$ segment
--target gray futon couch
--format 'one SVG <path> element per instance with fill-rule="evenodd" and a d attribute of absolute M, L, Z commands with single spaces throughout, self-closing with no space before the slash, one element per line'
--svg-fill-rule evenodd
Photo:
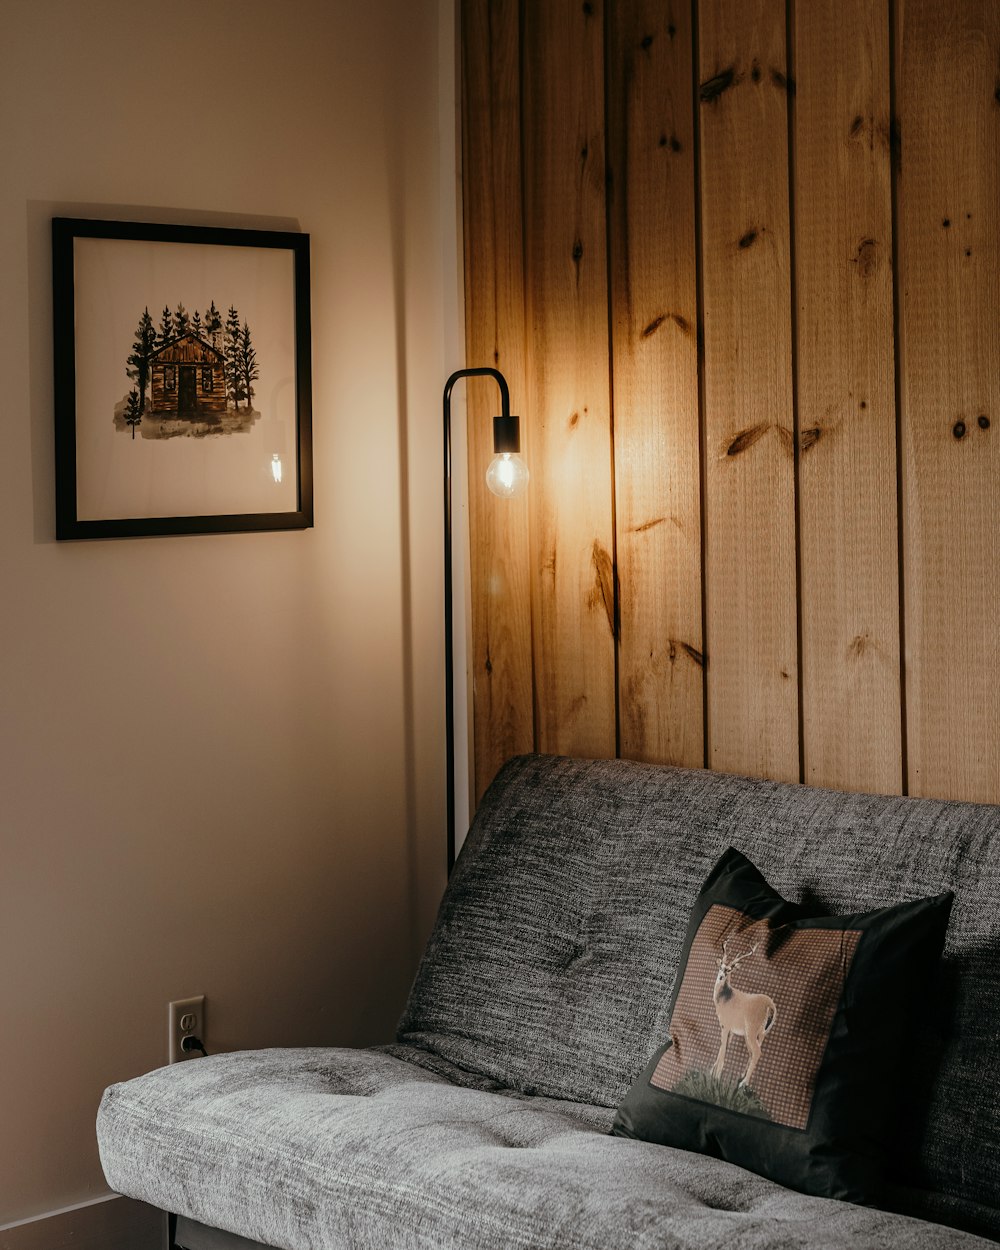
<path fill-rule="evenodd" d="M 1000 807 L 839 793 L 712 773 L 630 763 L 527 756 L 506 764 L 484 799 L 448 887 L 394 1043 L 368 1050 L 324 1048 L 231 1053 L 168 1067 L 107 1089 L 99 1111 L 98 1132 L 103 1166 L 113 1189 L 178 1215 L 177 1243 L 190 1249 L 265 1246 L 288 1250 L 390 1250 L 395 1247 L 490 1248 L 663 1248 L 986 1247 L 1000 1236 Z M 713 863 L 730 844 L 742 850 L 786 897 L 850 913 L 952 889 L 955 897 L 944 961 L 901 1065 L 911 1092 L 885 1206 L 901 1214 L 798 1194 L 718 1159 L 609 1135 L 616 1106 L 667 1032 L 670 995 L 690 906 Z"/>

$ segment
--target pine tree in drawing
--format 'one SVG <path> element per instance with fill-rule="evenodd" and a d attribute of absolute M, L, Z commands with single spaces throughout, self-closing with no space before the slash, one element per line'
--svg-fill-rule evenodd
<path fill-rule="evenodd" d="M 204 339 L 204 331 L 200 312 L 196 310 L 191 318 L 190 327 L 193 334 L 200 339 Z"/>
<path fill-rule="evenodd" d="M 135 382 L 138 395 L 138 410 L 140 417 L 145 410 L 146 394 L 150 373 L 150 358 L 157 345 L 157 333 L 147 306 L 141 317 L 136 330 L 131 352 L 127 359 L 126 375 Z"/>
<path fill-rule="evenodd" d="M 222 350 L 222 334 L 223 324 L 221 316 L 213 300 L 209 309 L 205 315 L 205 337 L 207 342 L 217 350 Z"/>
<path fill-rule="evenodd" d="M 161 320 L 158 334 L 157 347 L 161 347 L 172 340 L 175 337 L 173 327 L 173 318 L 169 307 L 165 306 L 161 314 Z"/>
<path fill-rule="evenodd" d="M 254 394 L 253 382 L 259 379 L 259 368 L 255 349 L 252 343 L 248 322 L 244 321 L 240 332 L 238 348 L 238 365 L 248 408 L 252 408 L 252 402 Z"/>
<path fill-rule="evenodd" d="M 142 422 L 142 412 L 140 396 L 136 388 L 132 388 L 127 398 L 124 419 L 131 429 L 132 439 L 134 440 L 136 426 Z"/>
<path fill-rule="evenodd" d="M 238 412 L 241 399 L 245 398 L 243 379 L 240 367 L 240 346 L 241 328 L 239 315 L 237 309 L 231 306 L 227 315 L 224 336 L 225 347 L 224 352 L 228 395 L 234 407 Z"/>
<path fill-rule="evenodd" d="M 180 301 L 173 315 L 174 331 L 175 337 L 180 337 L 188 333 L 190 329 L 190 321 L 188 313 Z"/>

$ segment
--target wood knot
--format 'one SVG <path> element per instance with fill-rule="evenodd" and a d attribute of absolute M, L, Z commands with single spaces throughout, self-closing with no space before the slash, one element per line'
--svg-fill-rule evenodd
<path fill-rule="evenodd" d="M 705 658 L 703 652 L 688 643 L 681 640 L 670 638 L 668 642 L 668 649 L 667 656 L 671 665 L 675 664 L 678 658 L 679 652 L 683 652 L 687 657 L 699 667 L 704 668 L 705 664 Z"/>
<path fill-rule="evenodd" d="M 613 638 L 618 639 L 616 582 L 615 573 L 611 556 L 599 541 L 595 539 L 592 550 L 592 564 L 595 576 L 594 585 L 588 598 L 588 605 L 593 608 L 603 605 L 607 616 L 609 629 Z"/>
<path fill-rule="evenodd" d="M 864 123 L 864 119 L 862 115 L 856 115 L 853 120 L 849 129 L 849 135 L 853 137 L 857 136 L 863 128 Z"/>
<path fill-rule="evenodd" d="M 759 233 L 757 229 L 752 227 L 742 235 L 738 241 L 738 248 L 742 250 L 748 249 L 757 239 Z"/>
<path fill-rule="evenodd" d="M 587 704 L 587 695 L 582 693 L 572 699 L 567 706 L 567 719 L 575 719 Z"/>
<path fill-rule="evenodd" d="M 754 59 L 751 70 L 751 81 L 756 84 L 760 82 L 762 77 L 762 73 L 760 65 L 758 61 Z"/>
<path fill-rule="evenodd" d="M 848 656 L 854 658 L 861 658 L 868 650 L 872 649 L 874 645 L 869 631 L 864 631 L 853 638 L 848 648 Z"/>
<path fill-rule="evenodd" d="M 579 263 L 583 255 L 583 245 L 581 240 L 577 239 L 574 243 L 572 251 L 572 256 L 574 263 Z"/>
<path fill-rule="evenodd" d="M 649 338 L 660 329 L 666 320 L 671 320 L 681 332 L 687 335 L 691 334 L 691 325 L 683 315 L 675 313 L 661 314 L 654 318 L 641 332 L 641 338 Z"/>
<path fill-rule="evenodd" d="M 717 101 L 722 94 L 734 84 L 735 78 L 735 66 L 730 66 L 699 85 L 699 98 L 702 103 L 711 103 Z"/>
<path fill-rule="evenodd" d="M 876 240 L 869 238 L 865 238 L 858 245 L 855 256 L 851 262 L 857 266 L 858 275 L 864 279 L 870 278 L 878 267 L 878 246 Z"/>
<path fill-rule="evenodd" d="M 485 671 L 487 675 L 491 675 L 493 671 L 493 667 L 491 659 L 488 650 L 487 652 L 485 662 Z"/>
<path fill-rule="evenodd" d="M 794 95 L 795 91 L 795 87 L 794 80 L 790 78 L 782 71 L 776 68 L 772 67 L 770 71 L 771 82 L 779 89 L 784 91 L 790 96 Z"/>
<path fill-rule="evenodd" d="M 802 452 L 806 452 L 818 442 L 822 434 L 822 429 L 818 426 L 800 431 L 800 448 Z"/>
<path fill-rule="evenodd" d="M 574 411 L 571 415 L 568 424 L 569 428 L 572 429 L 576 427 L 580 419 L 580 414 L 578 411 Z"/>
<path fill-rule="evenodd" d="M 676 26 L 671 22 L 667 27 L 667 31 L 669 38 L 673 39 L 676 34 Z"/>
<path fill-rule="evenodd" d="M 700 650 L 685 642 L 681 642 L 681 647 L 697 666 L 704 668 L 706 662 L 704 653 Z"/>
<path fill-rule="evenodd" d="M 632 533 L 643 533 L 665 522 L 667 516 L 659 516 L 632 527 Z"/>
<path fill-rule="evenodd" d="M 977 423 L 980 429 L 987 430 L 990 428 L 990 418 L 984 414 L 977 417 Z"/>
<path fill-rule="evenodd" d="M 957 420 L 953 426 L 952 433 L 956 440 L 963 438 L 966 433 L 966 426 L 963 420 Z"/>
<path fill-rule="evenodd" d="M 644 51 L 649 49 L 653 42 L 653 36 L 648 34 L 641 39 L 640 46 Z"/>
<path fill-rule="evenodd" d="M 726 456 L 732 457 L 740 454 L 754 445 L 766 432 L 769 427 L 765 424 L 760 424 L 740 431 L 733 437 L 726 450 Z"/>
<path fill-rule="evenodd" d="M 661 314 L 655 318 L 641 331 L 641 338 L 650 338 L 660 327 L 666 318 Z"/>

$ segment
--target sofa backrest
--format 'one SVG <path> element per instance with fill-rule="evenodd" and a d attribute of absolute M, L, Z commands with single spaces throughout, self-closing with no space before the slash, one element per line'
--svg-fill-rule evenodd
<path fill-rule="evenodd" d="M 978 1212 L 978 1224 L 989 1227 L 1000 1197 L 1000 807 L 836 792 L 727 775 L 620 761 L 586 761 L 538 755 L 515 758 L 503 768 L 483 800 L 448 887 L 400 1026 L 399 1038 L 515 1090 L 614 1107 L 666 1035 L 670 994 L 689 911 L 708 870 L 728 845 L 741 849 L 788 899 L 815 902 L 831 912 L 857 912 L 951 889 L 956 895 L 939 985 L 932 989 L 903 1063 L 912 1063 L 912 1120 L 901 1125 L 900 1178 L 940 1199 L 941 1211 Z"/>

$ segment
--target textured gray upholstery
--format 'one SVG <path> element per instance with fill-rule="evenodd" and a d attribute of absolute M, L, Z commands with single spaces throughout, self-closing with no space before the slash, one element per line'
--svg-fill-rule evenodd
<path fill-rule="evenodd" d="M 901 1124 L 898 1205 L 1000 1235 L 997 1192 L 1000 1181 L 1000 985 L 997 919 L 1000 809 L 844 794 L 643 765 L 530 756 L 510 762 L 485 798 L 446 895 L 394 1045 L 371 1051 L 297 1050 L 224 1055 L 156 1071 L 106 1091 L 97 1126 L 108 1181 L 118 1191 L 281 1250 L 585 1248 L 945 1247 L 987 1244 L 968 1234 L 913 1219 L 798 1195 L 720 1161 L 607 1135 L 615 1106 L 664 1033 L 674 970 L 690 904 L 710 866 L 727 845 L 737 845 L 790 899 L 811 896 L 833 911 L 853 911 L 954 888 L 956 900 L 941 984 L 914 988 L 928 999 L 920 1031 L 899 1064 L 912 1065 L 910 1118 Z"/>
<path fill-rule="evenodd" d="M 101 1114 L 102 1157 L 113 1188 L 281 1250 L 387 1250 L 391 1247 L 449 1247 L 453 1250 L 606 1250 L 726 1247 L 903 1248 L 976 1247 L 981 1239 L 911 1219 L 795 1194 L 731 1165 L 679 1151 L 607 1136 L 612 1113 L 549 1100 L 517 1098 L 456 1085 L 386 1053 L 339 1050 L 276 1050 L 219 1056 L 158 1071 L 107 1091 Z"/>
<path fill-rule="evenodd" d="M 615 1107 L 666 1033 L 670 993 L 690 906 L 712 864 L 729 844 L 744 852 L 785 898 L 812 898 L 831 912 L 855 912 L 952 889 L 955 894 L 941 984 L 914 988 L 928 999 L 920 1032 L 899 1062 L 912 1065 L 911 1119 L 901 1134 L 900 1180 L 951 1196 L 1000 1235 L 1000 1216 L 980 1209 L 1000 1205 L 1000 807 L 831 792 L 712 773 L 610 761 L 581 761 L 533 755 L 508 763 L 484 799 L 446 896 L 400 1028 L 400 1038 L 525 1091 Z"/>

